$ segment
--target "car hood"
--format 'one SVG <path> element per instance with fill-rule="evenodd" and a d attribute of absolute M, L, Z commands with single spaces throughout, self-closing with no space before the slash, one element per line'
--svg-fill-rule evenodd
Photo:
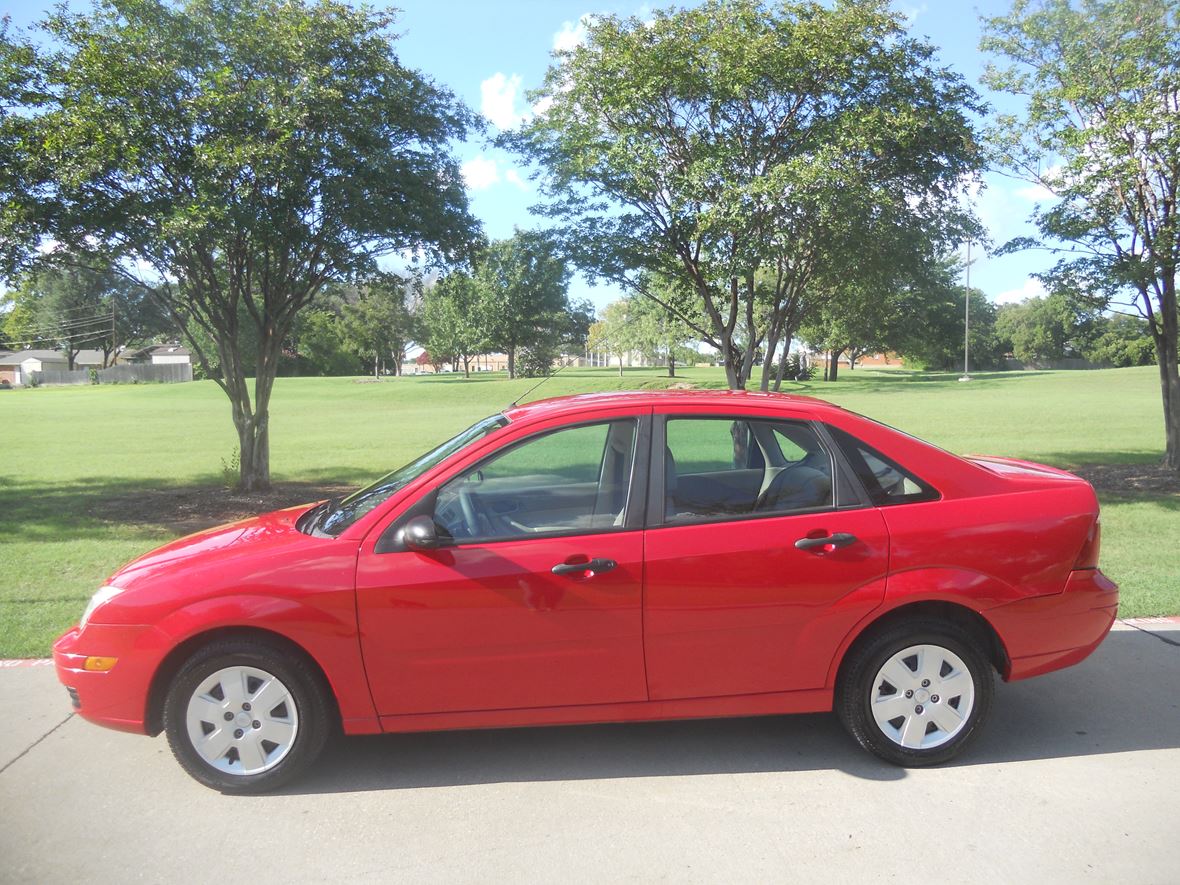
<path fill-rule="evenodd" d="M 131 561 L 110 577 L 108 583 L 128 590 L 145 579 L 198 557 L 208 558 L 217 556 L 219 552 L 232 550 L 236 553 L 247 546 L 266 547 L 308 538 L 295 527 L 296 520 L 313 505 L 302 505 L 268 513 L 208 529 L 174 540 Z"/>

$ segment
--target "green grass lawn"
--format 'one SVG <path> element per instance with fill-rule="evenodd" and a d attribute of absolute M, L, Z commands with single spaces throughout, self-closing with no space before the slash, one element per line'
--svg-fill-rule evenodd
<path fill-rule="evenodd" d="M 0 393 L 0 421 L 5 445 L 0 460 L 0 511 L 6 517 L 0 539 L 0 657 L 44 656 L 53 637 L 78 617 L 88 597 L 119 564 L 177 534 L 135 508 L 150 493 L 157 509 L 198 487 L 217 488 L 236 445 L 227 398 L 213 383 L 64 387 Z M 969 384 L 958 384 L 956 376 L 858 369 L 835 383 L 788 384 L 789 390 L 821 396 L 961 453 L 978 452 L 1028 458 L 1066 467 L 1094 464 L 1133 465 L 1158 461 L 1162 452 L 1162 420 L 1155 368 L 1086 372 L 1003 373 L 979 375 Z M 280 483 L 361 483 L 399 465 L 481 417 L 502 409 L 535 382 L 492 377 L 429 376 L 371 383 L 350 379 L 280 379 L 276 384 L 271 417 L 273 479 Z M 1180 496 L 1140 491 L 1128 494 L 1104 493 L 1103 568 L 1123 585 L 1123 616 L 1180 613 Z M 631 369 L 620 380 L 616 370 L 567 370 L 544 385 L 533 397 L 669 384 L 658 369 Z M 676 380 L 719 388 L 725 383 L 719 369 L 687 369 Z"/>

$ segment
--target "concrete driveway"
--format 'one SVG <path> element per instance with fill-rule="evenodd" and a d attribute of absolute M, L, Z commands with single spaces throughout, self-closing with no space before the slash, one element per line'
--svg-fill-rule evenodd
<path fill-rule="evenodd" d="M 1092 659 L 1071 670 L 999 688 L 990 723 L 961 763 L 911 772 L 880 763 L 855 747 L 831 715 L 475 732 L 343 739 L 329 749 L 315 774 L 277 795 L 224 798 L 188 779 L 173 761 L 165 742 L 111 732 L 66 715 L 68 702 L 49 667 L 1 669 L 0 686 L 0 880 L 39 882 L 163 882 L 452 881 L 945 882 L 1180 882 L 1180 624 L 1119 625 Z"/>

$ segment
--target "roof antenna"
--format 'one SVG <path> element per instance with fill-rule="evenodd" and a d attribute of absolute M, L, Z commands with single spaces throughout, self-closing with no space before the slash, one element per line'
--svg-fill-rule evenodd
<path fill-rule="evenodd" d="M 548 375 L 543 376 L 542 378 L 511 402 L 508 408 L 514 408 L 518 406 L 521 401 L 546 382 L 555 377 L 563 370 L 579 358 L 577 355 L 568 357 L 566 361 L 555 371 Z M 609 337 L 604 336 L 596 341 L 597 345 L 610 344 Z"/>

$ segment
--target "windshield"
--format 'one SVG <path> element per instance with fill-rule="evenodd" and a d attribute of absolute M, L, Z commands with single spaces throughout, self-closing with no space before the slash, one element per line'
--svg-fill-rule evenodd
<path fill-rule="evenodd" d="M 503 415 L 497 414 L 481 421 L 413 461 L 338 502 L 334 501 L 321 505 L 323 509 L 309 525 L 307 531 L 334 537 L 385 501 L 399 490 L 427 471 L 472 443 L 507 425 L 508 421 Z"/>

